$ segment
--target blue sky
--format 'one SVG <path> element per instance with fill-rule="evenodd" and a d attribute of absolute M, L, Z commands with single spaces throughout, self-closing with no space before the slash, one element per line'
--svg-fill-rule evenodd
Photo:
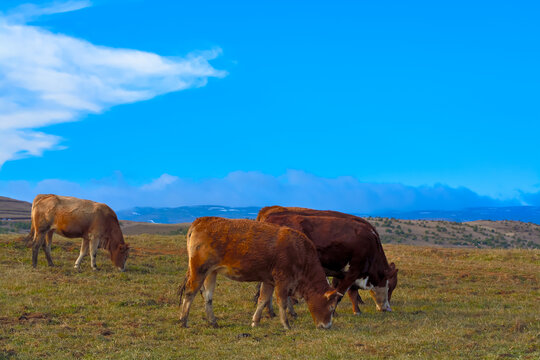
<path fill-rule="evenodd" d="M 30 200 L 39 192 L 51 192 L 96 199 L 119 209 L 138 205 L 161 206 L 216 204 L 237 206 L 281 204 L 354 211 L 440 209 L 521 204 L 540 205 L 540 158 L 537 144 L 540 131 L 540 50 L 537 2 L 469 1 L 436 2 L 430 1 L 295 1 L 220 2 L 216 1 L 87 1 L 25 2 L 8 0 L 0 2 L 0 128 L 0 195 Z"/>

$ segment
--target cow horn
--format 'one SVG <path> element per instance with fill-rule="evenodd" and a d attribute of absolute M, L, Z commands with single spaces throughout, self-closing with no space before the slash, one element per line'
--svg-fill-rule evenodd
<path fill-rule="evenodd" d="M 334 297 L 338 296 L 338 294 L 337 290 L 333 289 L 335 290 L 330 290 L 326 292 L 325 292 L 324 296 L 326 297 L 328 301 L 332 300 Z"/>

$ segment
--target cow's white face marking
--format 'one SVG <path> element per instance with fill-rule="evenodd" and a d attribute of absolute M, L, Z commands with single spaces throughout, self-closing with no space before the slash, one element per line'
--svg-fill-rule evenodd
<path fill-rule="evenodd" d="M 389 290 L 388 279 L 385 286 L 381 287 L 372 287 L 370 293 L 376 304 L 377 310 L 380 311 L 392 311 L 388 299 L 388 288 Z"/>
<path fill-rule="evenodd" d="M 343 269 L 340 271 L 344 272 L 348 272 L 350 268 L 350 264 L 348 262 Z"/>
<path fill-rule="evenodd" d="M 356 280 L 355 283 L 355 285 L 362 289 L 366 290 L 370 290 L 373 289 L 373 285 L 369 284 L 368 286 L 368 283 L 369 277 L 364 277 L 366 278 L 361 278 Z"/>

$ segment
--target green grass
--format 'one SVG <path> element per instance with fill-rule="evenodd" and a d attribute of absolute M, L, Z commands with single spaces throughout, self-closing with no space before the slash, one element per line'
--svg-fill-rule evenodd
<path fill-rule="evenodd" d="M 252 300 L 255 284 L 234 282 L 220 276 L 214 298 L 214 308 L 220 327 L 216 330 L 205 322 L 202 297 L 198 296 L 192 308 L 187 330 L 178 326 L 179 309 L 176 291 L 185 274 L 187 262 L 184 236 L 137 235 L 127 237 L 133 248 L 125 274 L 115 271 L 106 253 L 101 250 L 98 256 L 99 271 L 93 272 L 86 257 L 80 273 L 72 269 L 81 241 L 55 237 L 53 247 L 54 268 L 49 268 L 41 251 L 37 270 L 30 267 L 31 250 L 22 246 L 14 235 L 0 235 L 0 359 L 72 358 L 143 359 L 169 359 L 186 358 L 205 359 L 234 358 L 288 359 L 389 358 L 485 358 L 489 359 L 508 358 L 536 359 L 540 357 L 539 279 L 540 269 L 540 250 L 491 250 L 430 248 L 399 245 L 385 245 L 387 257 L 399 267 L 399 282 L 393 296 L 394 313 L 378 313 L 366 291 L 360 293 L 366 302 L 359 317 L 352 315 L 349 299 L 344 299 L 338 308 L 339 315 L 330 331 L 317 330 L 303 301 L 296 308 L 300 317 L 291 320 L 292 331 L 283 330 L 278 319 L 263 318 L 259 328 L 253 329 L 249 326 L 254 307 Z"/>

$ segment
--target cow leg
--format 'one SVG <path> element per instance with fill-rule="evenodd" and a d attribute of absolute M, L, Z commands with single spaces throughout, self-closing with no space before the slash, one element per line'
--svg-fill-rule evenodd
<path fill-rule="evenodd" d="M 96 259 L 99 242 L 99 239 L 97 238 L 90 238 L 90 242 L 89 246 L 90 248 L 91 266 L 93 270 L 98 270 L 96 263 Z"/>
<path fill-rule="evenodd" d="M 252 327 L 255 327 L 259 325 L 262 313 L 264 307 L 271 303 L 272 296 L 274 289 L 272 285 L 265 283 L 261 283 L 260 291 L 256 310 L 253 316 L 252 321 Z"/>
<path fill-rule="evenodd" d="M 365 267 L 363 262 L 359 264 L 355 263 L 356 266 L 352 265 L 349 270 L 345 275 L 343 279 L 338 279 L 334 278 L 332 283 L 338 285 L 334 287 L 339 293 L 343 294 L 346 292 L 348 292 L 353 284 L 355 284 L 356 280 L 360 278 L 361 271 L 359 270 Z M 338 305 L 341 300 L 341 298 L 338 301 Z M 353 310 L 354 312 L 354 307 Z"/>
<path fill-rule="evenodd" d="M 88 238 L 83 238 L 83 240 L 81 244 L 81 248 L 79 256 L 76 261 L 74 267 L 75 269 L 79 270 L 83 257 L 87 254 L 89 247 L 89 242 L 90 242 Z"/>
<path fill-rule="evenodd" d="M 359 298 L 361 302 L 361 299 L 359 295 L 358 290 L 352 288 L 348 290 L 348 294 L 352 305 L 354 315 L 359 315 L 362 313 L 361 312 L 358 306 L 359 302 Z"/>
<path fill-rule="evenodd" d="M 42 232 L 36 232 L 34 239 L 32 251 L 32 265 L 35 269 L 37 266 L 37 261 L 39 250 L 43 245 L 45 241 L 45 239 L 46 233 Z"/>
<path fill-rule="evenodd" d="M 286 309 L 288 301 L 288 293 L 287 289 L 282 287 L 278 285 L 277 287 L 276 285 L 276 293 L 279 310 L 279 312 L 280 320 L 285 329 L 289 330 L 290 328 L 289 322 L 288 322 Z"/>
<path fill-rule="evenodd" d="M 291 316 L 296 318 L 298 315 L 295 311 L 293 305 L 293 301 L 291 297 L 289 297 L 291 296 L 287 297 L 287 307 L 288 311 Z"/>
<path fill-rule="evenodd" d="M 202 293 L 205 300 L 205 307 L 207 318 L 210 323 L 213 327 L 218 327 L 216 318 L 213 311 L 212 305 L 213 297 L 213 293 L 215 289 L 217 273 L 217 271 L 214 271 L 207 276 L 205 280 Z"/>
<path fill-rule="evenodd" d="M 327 280 L 329 283 L 334 289 L 337 289 L 340 282 L 340 279 L 336 277 L 333 277 L 332 280 L 331 284 L 330 284 L 330 280 L 329 282 L 327 277 Z M 336 310 L 334 310 L 334 314 L 333 315 L 334 317 L 338 317 L 338 314 Z M 336 308 L 337 306 L 341 300 L 341 298 L 337 301 Z"/>
<path fill-rule="evenodd" d="M 49 266 L 54 266 L 54 264 L 51 255 L 51 248 L 53 233 L 54 235 L 54 230 L 50 230 L 46 235 L 46 240 L 43 244 L 42 247 L 45 253 L 46 258 Z"/>
<path fill-rule="evenodd" d="M 187 276 L 184 287 L 184 297 L 182 302 L 182 306 L 180 320 L 182 326 L 187 328 L 187 322 L 191 305 L 195 297 L 203 285 L 206 275 L 207 274 L 203 274 L 197 273 L 195 269 L 190 269 Z"/>
<path fill-rule="evenodd" d="M 268 317 L 272 318 L 276 316 L 276 315 L 273 309 L 273 303 L 272 298 L 271 296 L 267 304 L 266 305 L 268 313 Z"/>

